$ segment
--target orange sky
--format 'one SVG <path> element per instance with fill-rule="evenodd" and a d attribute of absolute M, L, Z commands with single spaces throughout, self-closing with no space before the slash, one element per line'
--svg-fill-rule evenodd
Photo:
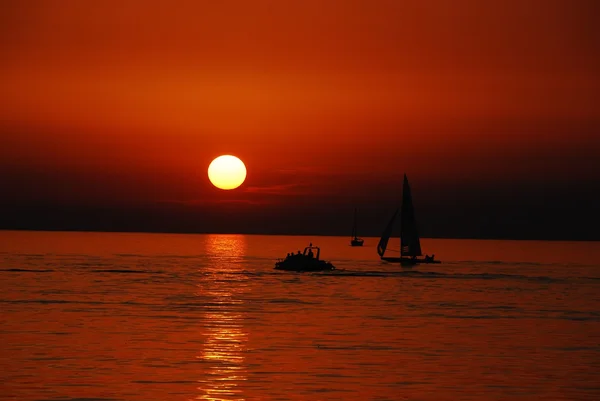
<path fill-rule="evenodd" d="M 429 186 L 441 182 L 530 182 L 579 179 L 598 180 L 600 149 L 600 35 L 596 20 L 600 8 L 595 1 L 374 1 L 178 1 L 108 1 L 91 3 L 72 0 L 24 2 L 13 0 L 0 4 L 0 158 L 1 178 L 15 203 L 27 200 L 76 203 L 221 202 L 282 203 L 278 196 L 297 194 L 338 198 L 350 191 L 357 197 L 383 182 L 393 186 L 404 171 Z M 240 190 L 226 194 L 210 189 L 205 172 L 211 159 L 224 152 L 239 155 L 248 165 L 248 180 Z"/>

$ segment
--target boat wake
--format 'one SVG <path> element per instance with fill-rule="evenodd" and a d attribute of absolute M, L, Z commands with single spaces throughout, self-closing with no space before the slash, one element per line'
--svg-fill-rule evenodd
<path fill-rule="evenodd" d="M 552 283 L 564 281 L 563 279 L 553 278 L 545 276 L 530 276 L 514 274 L 494 273 L 454 273 L 426 272 L 413 270 L 393 271 L 364 271 L 339 270 L 331 272 L 322 272 L 320 275 L 357 277 L 402 277 L 418 279 L 442 279 L 465 280 L 515 280 L 526 281 L 545 282 Z"/>

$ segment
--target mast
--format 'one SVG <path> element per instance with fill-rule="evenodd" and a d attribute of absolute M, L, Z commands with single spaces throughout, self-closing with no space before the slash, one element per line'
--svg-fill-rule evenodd
<path fill-rule="evenodd" d="M 357 210 L 355 207 L 354 212 L 354 216 L 352 232 L 352 238 L 355 239 L 357 238 Z"/>
<path fill-rule="evenodd" d="M 401 256 L 422 256 L 420 241 L 416 224 L 416 220 L 413 205 L 411 191 L 406 174 L 404 174 L 403 189 L 401 212 Z"/>

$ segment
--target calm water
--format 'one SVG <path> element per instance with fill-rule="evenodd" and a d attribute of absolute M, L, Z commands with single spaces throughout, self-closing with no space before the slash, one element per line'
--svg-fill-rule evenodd
<path fill-rule="evenodd" d="M 367 238 L 364 248 L 347 247 L 349 238 L 222 235 L 193 235 L 6 232 L 0 232 L 1 319 L 0 324 L 0 400 L 406 400 L 497 400 L 501 399 L 600 400 L 600 243 L 446 240 L 422 240 L 424 252 L 433 252 L 446 263 L 408 270 L 378 261 L 375 238 Z M 272 270 L 276 259 L 311 242 L 322 247 L 322 256 L 343 270 L 330 273 L 298 274 Z"/>

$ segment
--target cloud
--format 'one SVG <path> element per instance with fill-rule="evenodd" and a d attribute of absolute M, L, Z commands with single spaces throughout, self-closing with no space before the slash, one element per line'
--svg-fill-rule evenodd
<path fill-rule="evenodd" d="M 245 188 L 245 192 L 251 194 L 281 195 L 283 196 L 288 195 L 297 195 L 309 193 L 308 189 L 307 189 L 305 184 L 291 183 L 289 184 L 277 184 L 258 186 L 250 186 Z"/>
<path fill-rule="evenodd" d="M 162 200 L 157 203 L 164 204 L 178 205 L 189 206 L 204 206 L 227 205 L 267 205 L 273 203 L 265 199 L 216 199 L 213 198 L 209 199 L 201 199 L 179 200 Z"/>
<path fill-rule="evenodd" d="M 308 167 L 302 167 L 290 169 L 281 169 L 273 170 L 264 175 L 261 183 L 247 186 L 241 190 L 247 194 L 252 194 L 284 196 L 296 196 L 320 194 L 325 194 L 333 192 L 339 182 L 339 179 L 347 176 L 347 172 L 335 172 Z"/>
<path fill-rule="evenodd" d="M 324 173 L 320 170 L 314 168 L 304 167 L 297 167 L 299 168 L 289 169 L 279 169 L 274 171 L 277 173 L 283 175 L 295 175 L 320 174 Z"/>

